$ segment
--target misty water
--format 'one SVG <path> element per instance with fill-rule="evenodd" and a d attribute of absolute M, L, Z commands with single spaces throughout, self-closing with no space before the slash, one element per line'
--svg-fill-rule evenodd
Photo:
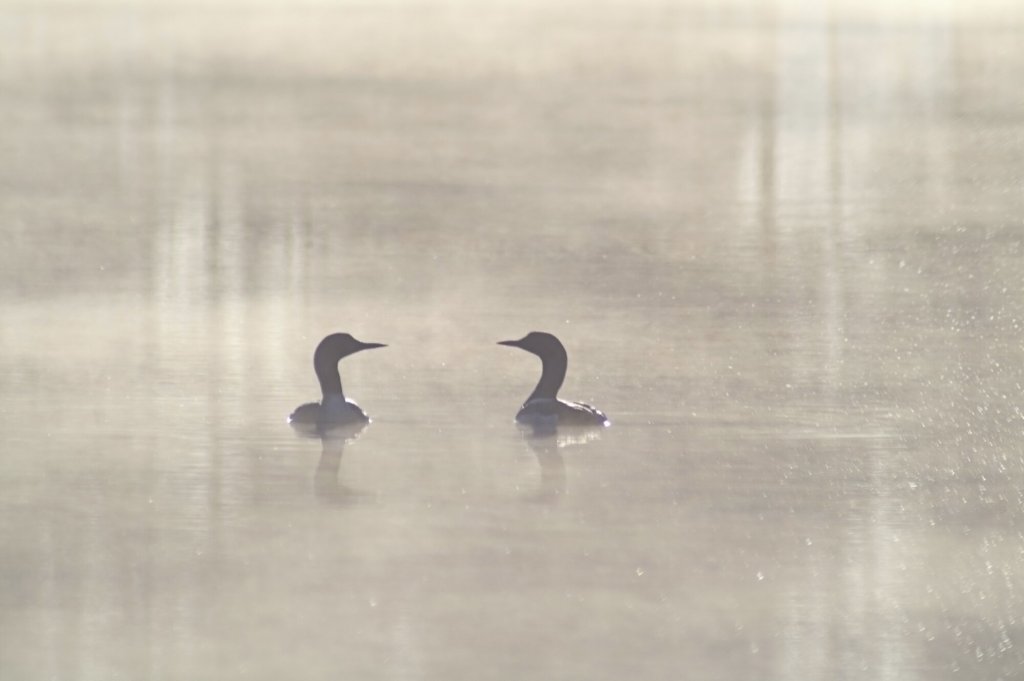
<path fill-rule="evenodd" d="M 2 679 L 602 679 L 915 680 L 1024 678 L 1024 173 L 1024 12 L 1012 3 L 574 2 L 223 2 L 218 4 L 13 2 L 0 3 L 0 670 Z M 614 425 L 597 434 L 526 438 L 512 418 L 540 375 L 535 357 L 494 343 L 537 329 L 557 333 L 569 350 L 564 396 L 606 410 Z M 316 342 L 333 330 L 389 345 L 342 361 L 345 390 L 374 420 L 346 441 L 298 438 L 284 422 L 295 405 L 320 398 L 311 358 Z"/>

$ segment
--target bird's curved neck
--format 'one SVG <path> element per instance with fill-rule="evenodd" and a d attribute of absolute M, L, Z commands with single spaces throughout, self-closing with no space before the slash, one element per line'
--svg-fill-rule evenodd
<path fill-rule="evenodd" d="M 324 398 L 330 394 L 343 395 L 343 393 L 338 366 L 338 360 L 329 361 L 316 358 L 314 362 L 315 369 L 321 388 Z"/>
<path fill-rule="evenodd" d="M 527 400 L 542 399 L 555 399 L 564 380 L 567 368 L 567 355 L 563 352 L 541 357 L 542 365 L 542 375 L 536 387 Z"/>

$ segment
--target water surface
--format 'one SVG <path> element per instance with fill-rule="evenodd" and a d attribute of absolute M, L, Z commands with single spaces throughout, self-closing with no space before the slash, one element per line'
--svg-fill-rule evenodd
<path fill-rule="evenodd" d="M 407 0 L 383 3 L 221 3 L 209 8 L 168 3 L 3 3 L 0 7 L 0 457 L 0 677 L 15 679 L 922 679 L 1014 679 L 1024 674 L 1022 603 L 1024 230 L 1021 11 L 1012 5 L 780 3 L 457 3 Z M 536 329 L 559 334 L 571 357 L 564 395 L 605 409 L 614 425 L 591 439 L 525 439 L 511 419 L 538 376 L 537 360 L 494 343 Z M 352 442 L 296 438 L 283 421 L 294 406 L 318 397 L 311 351 L 332 330 L 391 346 L 343 361 L 345 389 L 375 420 Z"/>

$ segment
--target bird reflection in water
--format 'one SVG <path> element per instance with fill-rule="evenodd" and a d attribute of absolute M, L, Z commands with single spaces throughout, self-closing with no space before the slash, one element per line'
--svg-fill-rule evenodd
<path fill-rule="evenodd" d="M 305 437 L 315 437 L 320 439 L 322 447 L 314 478 L 314 495 L 320 502 L 338 505 L 348 505 L 364 499 L 369 495 L 350 488 L 339 480 L 340 467 L 346 445 L 356 441 L 367 427 L 368 423 L 354 423 L 326 428 L 309 428 L 293 423 L 292 427 L 298 435 Z"/>
<path fill-rule="evenodd" d="M 566 465 L 562 454 L 562 450 L 587 444 L 600 438 L 603 427 L 559 427 L 554 423 L 535 424 L 518 424 L 524 440 L 536 457 L 540 468 L 540 483 L 536 490 L 526 495 L 525 500 L 533 503 L 556 504 L 566 495 L 567 489 Z"/>
<path fill-rule="evenodd" d="M 358 500 L 365 495 L 343 484 L 339 479 L 340 465 L 346 444 L 354 442 L 366 428 L 365 423 L 327 431 L 321 438 L 322 452 L 317 467 L 314 480 L 314 493 L 317 499 L 325 503 L 340 504 L 347 504 Z"/>

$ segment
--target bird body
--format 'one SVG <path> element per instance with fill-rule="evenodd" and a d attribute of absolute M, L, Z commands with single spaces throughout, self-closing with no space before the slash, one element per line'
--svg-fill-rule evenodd
<path fill-rule="evenodd" d="M 323 402 L 302 404 L 289 416 L 289 422 L 293 424 L 302 424 L 315 425 L 323 423 L 328 423 L 338 425 L 345 425 L 361 423 L 367 423 L 371 420 L 356 403 L 347 399 L 342 395 L 332 393 L 324 396 Z"/>
<path fill-rule="evenodd" d="M 546 429 L 562 426 L 608 426 L 610 422 L 605 414 L 591 405 L 557 399 L 557 394 L 564 380 L 567 368 L 567 354 L 561 342 L 552 333 L 532 332 L 518 341 L 503 341 L 498 344 L 519 348 L 538 356 L 542 362 L 542 375 L 536 387 L 515 416 L 518 423 Z"/>
<path fill-rule="evenodd" d="M 516 415 L 516 422 L 531 425 L 592 426 L 596 425 L 605 426 L 611 424 L 604 413 L 592 406 L 584 403 L 566 401 L 557 399 L 535 398 L 524 403 Z"/>

